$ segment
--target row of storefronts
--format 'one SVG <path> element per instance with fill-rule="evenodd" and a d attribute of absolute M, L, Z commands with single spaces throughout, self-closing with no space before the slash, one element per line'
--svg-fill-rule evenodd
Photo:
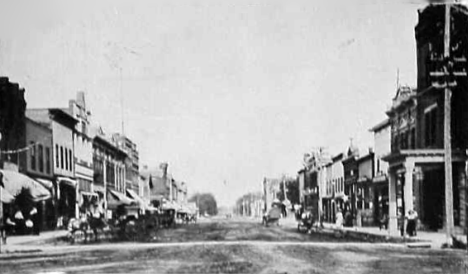
<path fill-rule="evenodd" d="M 331 157 L 321 149 L 307 154 L 304 163 L 304 168 L 299 171 L 301 198 L 306 208 L 316 208 L 325 221 L 334 222 L 337 211 L 342 210 L 345 217 L 345 224 L 358 226 L 377 225 L 385 222 L 388 226 L 390 234 L 398 234 L 404 231 L 405 216 L 414 209 L 418 214 L 418 229 L 436 231 L 447 229 L 446 220 L 453 220 L 453 229 L 450 233 L 467 232 L 467 219 L 468 121 L 468 111 L 466 107 L 468 100 L 468 78 L 466 74 L 468 67 L 468 31 L 465 26 L 468 21 L 468 9 L 461 5 L 452 5 L 449 9 L 453 28 L 457 30 L 451 39 L 451 53 L 454 70 L 458 70 L 458 75 L 451 85 L 452 96 L 450 102 L 445 103 L 443 86 L 447 84 L 443 67 L 444 54 L 443 49 L 444 39 L 439 33 L 443 33 L 443 20 L 446 9 L 443 5 L 430 5 L 418 12 L 419 19 L 415 29 L 417 60 L 417 87 L 398 86 L 390 107 L 385 113 L 388 118 L 370 129 L 374 136 L 374 148 L 363 155 L 351 144 L 347 152 Z M 444 146 L 445 117 L 447 108 L 451 110 L 450 132 L 447 139 L 451 144 L 451 162 L 452 178 L 446 178 L 446 150 Z"/>
<path fill-rule="evenodd" d="M 34 201 L 40 217 L 41 229 L 53 229 L 66 226 L 69 220 L 91 211 L 97 211 L 107 218 L 111 218 L 119 205 L 128 205 L 145 206 L 144 199 L 140 195 L 140 177 L 138 171 L 138 152 L 135 145 L 124 135 L 106 135 L 101 127 L 91 125 L 89 118 L 90 112 L 87 107 L 84 92 L 78 92 L 76 100 L 70 100 L 68 108 L 25 109 L 21 107 L 24 102 L 24 93 L 14 89 L 6 93 L 4 88 L 4 98 L 9 96 L 11 111 L 7 113 L 0 113 L 2 120 L 14 120 L 14 126 L 3 125 L 0 130 L 7 138 L 0 141 L 1 146 L 0 157 L 0 169 L 5 178 L 4 197 L 15 197 L 18 193 L 17 185 L 21 185 L 30 190 L 40 190 L 49 194 Z M 20 141 L 13 144 L 11 132 L 21 132 L 15 137 Z M 13 211 L 23 210 L 14 205 L 5 206 Z M 3 198 L 4 204 L 9 204 L 11 199 Z M 11 86 L 8 81 L 4 82 L 5 87 Z M 13 110 L 17 113 L 13 116 L 8 116 Z M 16 178 L 27 178 L 20 182 Z"/>

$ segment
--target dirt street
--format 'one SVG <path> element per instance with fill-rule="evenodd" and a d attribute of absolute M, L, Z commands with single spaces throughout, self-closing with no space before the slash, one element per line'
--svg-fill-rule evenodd
<path fill-rule="evenodd" d="M 411 249 L 396 245 L 351 242 L 344 239 L 297 233 L 294 229 L 285 227 L 262 227 L 257 222 L 234 220 L 215 220 L 210 222 L 205 222 L 161 231 L 158 243 L 126 243 L 74 246 L 60 245 L 46 249 L 41 253 L 27 254 L 19 254 L 14 257 L 0 257 L 0 265 L 1 273 L 175 273 L 466 273 L 466 252 L 445 250 Z"/>

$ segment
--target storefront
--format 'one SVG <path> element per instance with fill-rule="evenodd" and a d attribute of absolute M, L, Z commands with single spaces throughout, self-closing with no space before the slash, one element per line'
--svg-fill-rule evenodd
<path fill-rule="evenodd" d="M 444 157 L 443 150 L 412 150 L 410 151 L 403 151 L 385 157 L 385 160 L 389 161 L 390 166 L 389 181 L 390 190 L 389 195 L 389 225 L 390 233 L 395 234 L 401 233 L 404 228 L 404 217 L 411 208 L 418 213 L 420 223 L 419 229 L 437 231 L 444 228 L 445 214 L 445 194 Z M 452 158 L 453 162 L 452 168 L 453 180 L 453 212 L 455 229 L 461 231 L 465 226 L 464 221 L 466 217 L 465 209 L 462 205 L 465 201 L 465 193 L 464 188 L 466 184 L 465 165 L 466 167 L 466 156 L 460 152 L 455 152 Z"/>

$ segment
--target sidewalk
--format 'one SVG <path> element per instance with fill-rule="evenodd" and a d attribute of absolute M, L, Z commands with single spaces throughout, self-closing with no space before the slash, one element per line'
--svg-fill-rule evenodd
<path fill-rule="evenodd" d="M 55 231 L 49 231 L 43 232 L 39 235 L 32 235 L 10 236 L 7 239 L 7 244 L 5 245 L 1 244 L 1 253 L 22 253 L 37 252 L 42 250 L 40 249 L 46 245 L 50 245 L 58 239 L 66 236 L 68 232 L 65 230 L 57 230 Z"/>
<path fill-rule="evenodd" d="M 417 231 L 417 236 L 412 237 L 390 236 L 388 230 L 383 229 L 381 230 L 377 227 L 343 227 L 342 229 L 343 231 L 363 233 L 366 234 L 403 240 L 407 240 L 411 242 L 425 242 L 430 243 L 432 248 L 441 248 L 446 242 L 446 238 L 445 233 L 434 232 L 422 231 Z M 335 225 L 330 223 L 324 223 L 325 228 L 336 230 Z M 462 237 L 456 237 L 462 241 L 466 244 L 466 237 L 465 235 Z"/>

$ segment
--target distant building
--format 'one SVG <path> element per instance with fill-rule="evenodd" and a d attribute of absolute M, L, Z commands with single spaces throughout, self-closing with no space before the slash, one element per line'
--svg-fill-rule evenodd
<path fill-rule="evenodd" d="M 93 166 L 93 141 L 89 134 L 90 132 L 90 118 L 91 112 L 87 107 L 84 92 L 78 92 L 76 100 L 69 100 L 69 109 L 64 109 L 78 121 L 75 127 L 74 134 L 74 150 L 75 154 L 74 157 L 75 175 L 78 187 L 78 204 L 80 205 L 81 211 L 86 212 L 89 208 L 97 199 L 97 195 L 93 190 L 94 171 Z"/>
<path fill-rule="evenodd" d="M 126 152 L 128 156 L 125 162 L 126 176 L 126 188 L 135 191 L 137 194 L 139 191 L 139 153 L 136 144 L 126 136 L 118 133 L 114 133 L 112 137 L 115 143 L 118 144 L 118 147 Z"/>
<path fill-rule="evenodd" d="M 388 216 L 389 205 L 388 186 L 388 163 L 382 160 L 382 158 L 391 152 L 391 126 L 390 121 L 386 119 L 369 130 L 374 133 L 374 157 L 375 155 L 374 168 L 375 174 L 372 180 L 374 191 L 374 216 L 375 220 L 380 220 L 385 214 Z"/>
<path fill-rule="evenodd" d="M 49 109 L 27 109 L 26 116 L 30 119 L 52 130 L 53 154 L 53 163 L 54 185 L 57 202 L 56 210 L 59 217 L 64 220 L 65 225 L 67 220 L 78 216 L 78 207 L 77 198 L 78 190 L 75 177 L 74 152 L 74 128 L 78 121 L 74 117 L 64 110 L 55 108 Z"/>
<path fill-rule="evenodd" d="M 359 175 L 358 163 L 357 161 L 359 157 L 359 152 L 358 148 L 351 143 L 346 155 L 346 157 L 343 161 L 344 177 L 345 190 L 344 191 L 347 198 L 348 196 L 348 202 L 349 208 L 346 209 L 350 211 L 354 221 L 356 219 L 357 211 L 357 183 Z"/>
<path fill-rule="evenodd" d="M 356 200 L 357 204 L 356 211 L 356 216 L 357 226 L 370 226 L 374 225 L 374 197 L 372 180 L 374 177 L 374 154 L 371 149 L 366 155 L 364 155 L 357 159 L 358 173 L 358 177 L 356 185 Z"/>
<path fill-rule="evenodd" d="M 29 147 L 29 149 L 22 153 L 20 153 L 19 167 L 19 171 L 25 174 L 39 182 L 51 192 L 51 197 L 56 197 L 54 185 L 53 158 L 52 156 L 53 152 L 52 129 L 42 124 L 36 122 L 26 117 L 26 132 L 25 141 L 22 146 L 25 147 Z M 37 207 L 40 220 L 41 230 L 54 229 L 56 226 L 55 206 L 56 204 L 54 198 L 49 200 L 40 202 Z"/>
<path fill-rule="evenodd" d="M 165 201 L 169 201 L 174 202 L 180 205 L 187 203 L 187 183 L 179 181 L 173 178 L 173 177 L 168 171 L 168 163 L 161 163 L 157 169 L 146 169 L 140 172 L 141 176 L 148 178 L 149 182 L 148 181 L 150 192 L 150 201 L 153 206 L 160 206 Z"/>
<path fill-rule="evenodd" d="M 113 143 L 111 139 L 107 138 L 101 127 L 93 128 L 93 152 L 94 183 L 93 188 L 94 192 L 98 194 L 99 198 L 99 207 L 103 209 L 106 213 L 106 217 L 108 218 L 113 216 L 112 212 L 116 210 L 119 200 L 126 196 L 125 181 L 125 161 L 127 154 Z"/>
<path fill-rule="evenodd" d="M 322 188 L 324 187 L 321 181 L 321 169 L 332 160 L 322 147 L 317 150 L 310 153 L 306 153 L 303 158 L 303 166 L 305 167 L 298 172 L 299 192 L 300 201 L 305 210 L 311 211 L 313 215 L 317 217 L 321 215 L 322 211 Z"/>

